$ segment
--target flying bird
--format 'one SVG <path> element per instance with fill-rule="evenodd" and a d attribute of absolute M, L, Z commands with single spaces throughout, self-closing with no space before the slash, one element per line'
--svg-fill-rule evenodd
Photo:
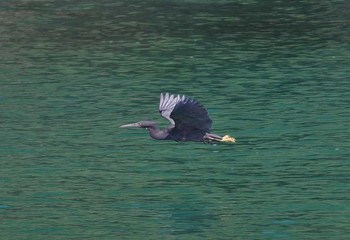
<path fill-rule="evenodd" d="M 160 96 L 159 113 L 171 123 L 167 128 L 159 129 L 157 123 L 152 121 L 142 121 L 135 123 L 128 124 L 120 126 L 122 128 L 136 127 L 140 128 L 144 128 L 148 130 L 151 137 L 158 140 L 172 140 L 180 142 L 185 141 L 192 141 L 212 143 L 215 142 L 223 142 L 232 143 L 236 141 L 235 138 L 226 135 L 222 137 L 218 135 L 210 133 L 212 124 L 212 121 L 209 116 L 207 110 L 203 107 L 201 103 L 197 101 L 193 98 L 182 95 L 175 95 L 167 93 L 161 93 Z"/>

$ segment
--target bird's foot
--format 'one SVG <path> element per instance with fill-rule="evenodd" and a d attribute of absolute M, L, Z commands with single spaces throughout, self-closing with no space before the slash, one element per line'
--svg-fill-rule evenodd
<path fill-rule="evenodd" d="M 232 143 L 236 142 L 236 139 L 235 138 L 228 135 L 226 135 L 222 137 L 221 142 L 227 142 Z"/>

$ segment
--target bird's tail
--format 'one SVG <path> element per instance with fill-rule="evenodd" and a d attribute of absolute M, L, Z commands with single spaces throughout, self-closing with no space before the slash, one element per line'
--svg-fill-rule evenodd
<path fill-rule="evenodd" d="M 228 135 L 226 135 L 222 137 L 218 135 L 210 133 L 205 133 L 207 134 L 203 137 L 204 141 L 213 142 L 217 142 L 232 143 L 236 142 L 236 139 Z"/>

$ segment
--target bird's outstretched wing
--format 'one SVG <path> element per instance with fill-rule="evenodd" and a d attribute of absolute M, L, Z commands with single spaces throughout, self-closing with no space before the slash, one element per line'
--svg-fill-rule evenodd
<path fill-rule="evenodd" d="M 170 117 L 170 115 L 178 102 L 185 100 L 185 96 L 176 95 L 178 96 L 173 95 L 169 95 L 169 93 L 162 93 L 161 92 L 160 97 L 159 111 L 161 115 L 162 116 L 171 122 L 172 125 L 176 125 L 175 124 L 174 120 Z"/>
<path fill-rule="evenodd" d="M 187 134 L 194 131 L 206 132 L 210 132 L 212 122 L 209 116 L 207 111 L 199 102 L 192 98 L 178 95 L 176 96 L 167 94 L 161 94 L 160 103 L 160 108 L 159 108 L 161 115 L 169 120 L 175 126 L 173 130 L 180 134 Z"/>
<path fill-rule="evenodd" d="M 197 101 L 195 99 L 188 97 L 184 97 L 184 99 L 178 102 L 170 115 L 170 116 L 175 122 L 175 129 L 182 132 L 199 131 L 206 132 L 210 132 L 212 121 L 209 117 L 207 110 Z"/>

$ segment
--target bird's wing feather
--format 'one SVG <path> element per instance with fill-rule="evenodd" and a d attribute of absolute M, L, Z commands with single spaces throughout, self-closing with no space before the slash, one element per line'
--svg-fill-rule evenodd
<path fill-rule="evenodd" d="M 171 122 L 172 125 L 175 125 L 175 123 L 173 119 L 170 116 L 177 103 L 185 99 L 185 97 L 184 96 L 176 95 L 178 96 L 173 95 L 169 95 L 169 93 L 162 93 L 161 92 L 160 97 L 159 111 L 161 115 L 162 116 Z"/>
<path fill-rule="evenodd" d="M 176 104 L 173 108 L 170 114 L 170 118 L 175 122 L 175 129 L 180 132 L 197 131 L 210 132 L 212 122 L 209 116 L 207 111 L 199 102 L 192 98 L 183 96 L 181 97 L 178 96 L 178 100 Z"/>

